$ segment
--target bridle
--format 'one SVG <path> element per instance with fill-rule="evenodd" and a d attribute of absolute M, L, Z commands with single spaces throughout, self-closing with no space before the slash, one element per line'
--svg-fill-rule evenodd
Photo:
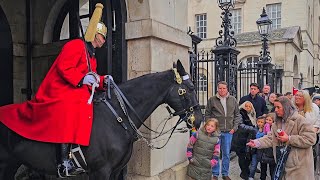
<path fill-rule="evenodd" d="M 192 127 L 195 120 L 194 111 L 195 109 L 200 108 L 198 103 L 196 104 L 189 105 L 189 102 L 191 102 L 190 96 L 188 96 L 186 88 L 189 88 L 183 83 L 183 80 L 179 74 L 176 68 L 172 68 L 175 75 L 175 80 L 177 84 L 172 84 L 169 91 L 168 91 L 164 101 L 166 104 L 168 101 L 168 99 L 173 90 L 176 89 L 178 83 L 178 88 L 177 92 L 179 96 L 180 101 L 182 105 L 182 109 L 176 112 L 172 113 L 168 106 L 165 108 L 169 111 L 170 116 L 165 123 L 169 120 L 176 116 L 180 116 L 179 120 L 177 121 L 176 125 L 171 128 L 164 133 L 163 134 L 164 126 L 160 133 L 154 130 L 153 130 L 146 125 L 130 103 L 124 95 L 116 84 L 112 81 L 107 81 L 112 85 L 107 87 L 112 87 L 117 98 L 124 113 L 127 117 L 131 127 L 134 131 L 137 137 L 136 139 L 139 140 L 145 141 L 150 148 L 155 149 L 162 149 L 168 143 L 177 127 L 180 123 L 184 121 Z M 136 127 L 128 113 L 127 107 L 130 109 L 144 127 L 153 132 L 158 134 L 160 134 L 153 138 L 149 138 L 143 135 L 141 131 Z M 155 147 L 149 140 L 155 139 L 171 131 L 170 135 L 164 145 L 160 147 Z M 122 119 L 116 112 L 110 104 L 105 97 L 98 99 L 94 102 L 103 102 L 109 107 L 112 112 L 116 117 L 118 122 L 126 129 Z M 187 76 L 183 76 L 184 80 L 186 80 L 189 78 Z M 106 91 L 110 92 L 111 88 Z"/>
<path fill-rule="evenodd" d="M 194 104 L 190 104 L 192 101 L 190 95 L 187 94 L 187 91 L 189 87 L 186 84 L 182 83 L 190 78 L 188 77 L 190 76 L 186 75 L 181 78 L 180 74 L 178 73 L 176 68 L 173 68 L 173 71 L 175 76 L 175 80 L 178 85 L 178 89 L 177 92 L 179 96 L 180 101 L 182 106 L 182 109 L 178 111 L 174 112 L 173 113 L 167 105 L 167 108 L 166 108 L 171 116 L 180 116 L 180 119 L 183 119 L 189 126 L 193 127 L 194 125 L 195 118 L 194 114 L 194 110 L 195 110 L 201 107 L 200 106 L 199 103 Z M 169 102 L 168 101 L 168 98 L 169 96 L 175 88 L 177 84 L 173 84 L 168 92 L 167 96 L 166 94 L 165 103 Z"/>

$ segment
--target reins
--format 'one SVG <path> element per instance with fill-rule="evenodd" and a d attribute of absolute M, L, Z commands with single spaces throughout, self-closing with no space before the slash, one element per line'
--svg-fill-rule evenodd
<path fill-rule="evenodd" d="M 143 141 L 152 149 L 161 149 L 166 146 L 180 123 L 184 121 L 189 124 L 193 124 L 194 118 L 193 111 L 199 104 L 194 105 L 190 107 L 186 107 L 187 105 L 186 101 L 191 99 L 185 98 L 186 90 L 179 86 L 178 92 L 183 108 L 183 110 L 176 112 L 172 113 L 168 106 L 166 108 L 170 115 L 166 121 L 161 131 L 159 132 L 150 128 L 146 125 L 125 96 L 120 89 L 113 81 L 108 78 L 107 85 L 107 89 L 104 95 L 104 97 L 99 99 L 100 101 L 105 103 L 109 108 L 116 118 L 118 122 L 122 125 L 125 130 L 127 130 L 127 128 L 121 117 L 118 115 L 105 96 L 107 92 L 108 99 L 112 99 L 110 93 L 112 88 L 115 95 L 118 101 L 123 112 L 128 119 L 129 124 L 135 133 L 137 137 L 136 138 Z M 144 136 L 140 130 L 136 126 L 129 115 L 129 111 L 128 111 L 127 107 L 130 109 L 144 127 L 153 132 L 159 134 L 155 137 L 151 138 Z M 165 144 L 159 147 L 155 147 L 150 141 L 150 140 L 158 138 L 161 136 L 171 131 L 171 132 Z M 163 132 L 166 124 L 172 118 L 177 115 L 181 116 L 174 126 L 167 131 Z M 169 93 L 172 91 L 175 86 L 172 84 L 165 99 L 165 103 Z M 174 74 L 177 80 L 181 76 L 177 77 L 177 73 Z M 181 84 L 182 81 L 176 80 L 178 84 Z M 182 130 L 183 132 L 187 132 L 186 130 Z M 187 121 L 190 120 L 191 122 Z"/>

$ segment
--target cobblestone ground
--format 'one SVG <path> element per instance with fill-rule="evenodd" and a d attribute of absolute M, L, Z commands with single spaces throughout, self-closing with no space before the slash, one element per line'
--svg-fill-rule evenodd
<path fill-rule="evenodd" d="M 243 180 L 239 177 L 240 173 L 240 169 L 238 163 L 238 159 L 237 157 L 233 152 L 231 156 L 232 158 L 230 165 L 230 178 L 233 180 Z M 41 178 L 29 178 L 23 177 L 23 173 L 22 175 L 21 173 L 19 178 L 16 178 L 16 180 L 44 180 Z M 88 180 L 88 178 L 84 175 L 82 176 L 81 176 L 73 178 L 68 178 L 64 180 Z M 315 175 L 315 180 L 320 180 L 320 168 L 319 168 L 316 176 Z M 260 178 L 260 173 L 256 173 L 254 180 L 259 180 Z M 59 180 L 56 178 L 50 177 L 46 177 L 45 180 Z M 21 167 L 19 171 L 23 171 L 25 167 Z M 267 180 L 270 180 L 270 177 L 267 177 Z M 219 179 L 222 179 L 222 177 L 219 177 Z M 319 158 L 319 161 L 317 161 L 320 162 L 320 160 Z M 319 167 L 320 166 L 320 163 L 319 163 Z"/>
<path fill-rule="evenodd" d="M 233 180 L 242 180 L 239 175 L 240 175 L 240 169 L 238 163 L 238 159 L 236 155 L 232 154 L 232 158 L 229 169 L 230 169 L 229 171 L 230 175 L 229 177 Z M 256 173 L 254 178 L 255 180 L 259 180 L 260 178 L 260 173 Z M 315 180 L 320 180 L 320 173 L 319 171 L 317 175 L 315 175 Z M 270 175 L 269 177 L 268 175 L 267 180 L 271 180 Z M 223 178 L 221 177 L 219 177 L 219 180 Z M 258 164 L 259 170 L 260 168 Z M 268 171 L 267 175 L 269 173 Z"/>
<path fill-rule="evenodd" d="M 230 175 L 229 177 L 233 180 L 242 180 L 239 175 L 240 175 L 240 168 L 238 164 L 238 157 L 235 155 L 231 156 L 233 157 L 230 164 L 229 171 Z M 260 178 L 260 173 L 256 173 L 254 178 L 255 180 L 259 180 Z M 270 177 L 267 177 L 267 180 L 271 180 Z M 258 164 L 259 170 L 260 168 Z M 222 179 L 221 177 L 218 179 Z"/>

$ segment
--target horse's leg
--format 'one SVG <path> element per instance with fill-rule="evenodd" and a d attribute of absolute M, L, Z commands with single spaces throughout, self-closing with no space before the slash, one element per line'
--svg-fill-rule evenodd
<path fill-rule="evenodd" d="M 3 180 L 15 180 L 15 175 L 18 169 L 21 165 L 22 164 L 18 162 L 12 159 L 12 160 L 7 161 L 7 163 L 4 161 L 0 163 L 0 179 Z"/>
<path fill-rule="evenodd" d="M 38 173 L 38 172 L 23 165 L 21 166 L 20 166 L 18 170 L 16 171 L 19 171 L 15 174 L 15 178 L 18 180 L 22 179 L 35 180 L 45 180 L 45 175 L 43 174 Z"/>
<path fill-rule="evenodd" d="M 92 172 L 91 172 L 87 175 L 89 175 L 89 180 L 113 180 L 111 179 L 110 179 L 111 169 L 110 164 L 106 164 L 105 166 L 96 171 Z"/>
<path fill-rule="evenodd" d="M 110 176 L 110 180 L 125 180 L 127 175 L 127 164 L 131 157 L 131 155 L 132 151 L 132 146 L 130 146 L 131 148 L 128 148 L 128 151 L 127 151 L 125 156 L 119 164 L 114 170 L 113 168 L 113 171 Z"/>
<path fill-rule="evenodd" d="M 126 154 L 119 165 L 118 166 L 112 173 L 111 178 L 112 176 L 112 180 L 124 180 L 126 179 L 127 171 L 127 164 L 131 157 L 132 152 L 133 148 L 132 144 L 130 147 L 129 145 L 128 152 L 127 150 Z"/>
<path fill-rule="evenodd" d="M 125 167 L 117 172 L 114 173 L 114 180 L 125 180 L 127 175 L 127 166 L 125 166 Z"/>
<path fill-rule="evenodd" d="M 11 134 L 9 129 L 0 122 L 0 138 L 1 136 L 0 145 L 0 179 L 3 180 L 14 180 L 14 179 L 16 172 L 21 165 L 21 164 L 11 153 L 10 155 L 10 151 L 8 147 L 10 146 L 8 140 Z"/>
<path fill-rule="evenodd" d="M 2 145 L 0 145 L 0 179 L 2 180 L 6 179 L 7 175 L 6 176 L 8 164 L 9 155 L 8 152 L 4 149 Z"/>

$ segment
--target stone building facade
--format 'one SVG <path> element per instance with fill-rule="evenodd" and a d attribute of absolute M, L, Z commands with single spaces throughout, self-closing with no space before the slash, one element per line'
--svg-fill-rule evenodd
<path fill-rule="evenodd" d="M 96 2 L 102 2 L 105 6 L 103 21 L 108 25 L 108 38 L 105 48 L 97 52 L 98 64 L 101 68 L 97 70 L 102 74 L 112 74 L 117 82 L 122 82 L 147 73 L 163 71 L 172 68 L 172 64 L 179 58 L 187 68 L 189 59 L 188 51 L 191 46 L 191 39 L 187 32 L 187 25 L 188 3 L 182 0 L 119 0 L 115 1 L 107 0 L 102 1 L 96 0 L 90 0 L 89 10 Z M 32 0 L 20 1 L 0 0 L 0 32 L 1 40 L 0 51 L 1 59 L 0 63 L 1 71 L 0 78 L 2 82 L 6 82 L 7 88 L 2 88 L 1 105 L 22 102 L 33 96 L 45 75 L 65 43 L 79 34 L 75 15 L 80 11 L 82 22 L 84 26 L 89 16 L 82 12 L 84 6 L 89 0 Z M 188 139 L 188 133 L 175 134 L 166 147 L 160 150 L 153 150 L 147 147 L 144 142 L 136 142 L 132 158 L 128 167 L 129 179 L 185 179 L 185 170 L 186 164 L 185 149 Z M 162 105 L 148 118 L 147 123 L 152 129 L 156 129 L 161 122 L 168 114 Z M 154 141 L 155 145 L 161 145 L 166 141 L 167 135 Z M 169 126 L 174 126 L 174 119 Z"/>
<path fill-rule="evenodd" d="M 319 84 L 320 80 L 319 76 L 320 72 L 319 65 L 319 35 L 320 31 L 319 14 L 320 7 L 319 0 L 264 0 L 260 1 L 240 0 L 236 0 L 232 13 L 231 21 L 237 42 L 237 50 L 241 51 L 238 57 L 238 65 L 242 64 L 246 62 L 258 59 L 262 46 L 261 38 L 256 23 L 262 12 L 262 8 L 265 7 L 269 17 L 273 22 L 273 30 L 269 38 L 269 49 L 272 60 L 272 64 L 276 65 L 276 68 L 283 69 L 282 86 L 282 93 L 292 91 L 292 87 L 303 88 Z M 220 17 L 222 11 L 218 6 L 217 2 L 206 0 L 189 0 L 189 7 L 188 22 L 193 32 L 203 38 L 202 42 L 198 46 L 198 50 L 209 50 L 214 47 L 222 21 Z M 247 86 L 238 84 L 238 89 L 244 89 L 248 88 Z M 215 81 L 208 79 L 208 83 Z"/>

